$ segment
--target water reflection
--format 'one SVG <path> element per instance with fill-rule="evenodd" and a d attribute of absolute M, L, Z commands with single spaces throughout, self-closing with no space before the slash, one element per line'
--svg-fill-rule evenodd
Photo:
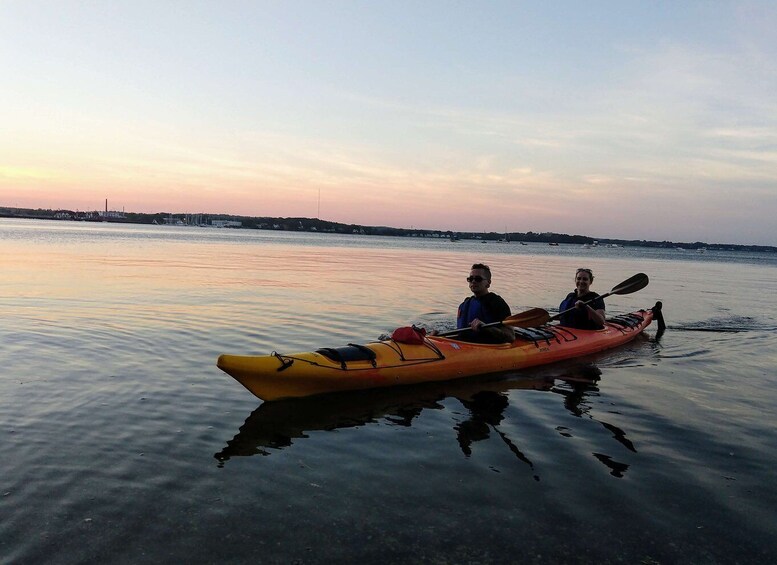
<path fill-rule="evenodd" d="M 554 386 L 551 391 L 564 396 L 564 404 L 568 411 L 579 418 L 584 416 L 595 419 L 590 413 L 591 408 L 589 398 L 599 395 L 598 382 L 602 374 L 600 369 L 595 364 L 587 364 L 579 367 L 576 375 L 567 375 L 562 380 L 565 386 Z M 611 456 L 601 453 L 594 452 L 593 456 L 611 470 L 609 474 L 621 479 L 630 465 L 614 460 Z M 633 453 L 637 452 L 633 443 L 626 437 L 626 433 L 618 427 L 605 421 L 598 421 L 602 426 L 612 434 L 612 438 Z M 556 427 L 562 435 L 569 436 L 568 428 Z"/>
<path fill-rule="evenodd" d="M 270 455 L 269 449 L 280 449 L 290 446 L 295 439 L 307 438 L 306 432 L 325 431 L 362 426 L 384 420 L 400 426 L 411 426 L 414 419 L 422 413 L 424 409 L 441 410 L 445 408 L 440 401 L 452 397 L 471 404 L 478 394 L 489 393 L 498 395 L 504 399 L 502 410 L 507 406 L 506 392 L 515 389 L 531 389 L 550 390 L 552 379 L 538 378 L 533 379 L 507 380 L 465 379 L 443 383 L 429 383 L 418 385 L 329 394 L 313 397 L 264 402 L 248 417 L 236 436 L 215 456 L 221 463 L 235 456 Z"/>
<path fill-rule="evenodd" d="M 329 394 L 313 397 L 264 402 L 248 417 L 236 436 L 215 456 L 221 463 L 235 456 L 270 455 L 269 449 L 279 449 L 290 446 L 295 439 L 307 438 L 306 432 L 317 431 L 330 431 L 343 428 L 360 427 L 383 419 L 397 425 L 410 427 L 414 419 L 422 413 L 424 409 L 437 410 L 445 409 L 439 402 L 449 397 L 468 399 L 479 392 L 488 391 L 499 393 L 518 388 L 550 388 L 546 379 L 516 381 L 494 380 L 469 381 L 465 380 L 448 383 L 429 383 L 418 385 Z"/>
<path fill-rule="evenodd" d="M 497 436 L 515 457 L 531 469 L 535 480 L 540 480 L 533 463 L 513 438 L 501 428 L 509 402 L 508 392 L 519 390 L 543 391 L 561 396 L 566 410 L 574 416 L 598 421 L 621 446 L 636 454 L 636 449 L 624 431 L 610 423 L 598 420 L 591 413 L 591 400 L 599 395 L 598 384 L 602 371 L 593 363 L 575 365 L 555 374 L 527 377 L 513 374 L 422 385 L 330 394 L 316 397 L 265 402 L 250 414 L 239 431 L 215 457 L 221 467 L 232 457 L 259 455 L 269 456 L 273 450 L 288 448 L 296 441 L 308 438 L 308 433 L 358 427 L 383 421 L 396 425 L 409 427 L 424 410 L 445 410 L 442 400 L 456 398 L 467 411 L 465 418 L 456 421 L 452 429 L 464 457 L 473 456 L 472 444 Z M 612 458 L 609 454 L 594 452 L 593 456 L 608 468 L 613 476 L 621 478 L 630 466 Z M 556 429 L 564 437 L 572 437 L 572 430 L 559 425 Z"/>
<path fill-rule="evenodd" d="M 564 404 L 568 411 L 574 415 L 580 417 L 589 413 L 590 409 L 590 405 L 586 400 L 588 396 L 594 395 L 598 395 L 599 390 L 597 384 L 602 374 L 600 369 L 595 364 L 586 364 L 576 367 L 574 371 L 564 375 L 559 379 L 567 386 L 555 386 L 551 388 L 552 392 L 562 395 L 564 398 Z"/>
<path fill-rule="evenodd" d="M 472 442 L 489 439 L 491 429 L 502 439 L 512 453 L 521 461 L 534 470 L 534 466 L 530 459 L 513 443 L 506 434 L 497 427 L 504 418 L 504 412 L 508 405 L 508 398 L 504 393 L 488 390 L 482 390 L 472 395 L 471 399 L 459 399 L 470 412 L 470 418 L 454 427 L 459 446 L 466 457 L 470 457 L 472 453 L 471 446 Z M 546 390 L 547 380 L 542 380 L 542 387 L 532 387 Z M 535 480 L 539 481 L 539 476 L 534 474 Z"/>

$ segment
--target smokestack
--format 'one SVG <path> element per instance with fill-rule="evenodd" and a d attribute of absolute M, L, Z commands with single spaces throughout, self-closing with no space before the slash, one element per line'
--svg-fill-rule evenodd
<path fill-rule="evenodd" d="M 107 216 L 108 208 L 108 201 L 106 197 L 105 204 L 105 210 Z"/>

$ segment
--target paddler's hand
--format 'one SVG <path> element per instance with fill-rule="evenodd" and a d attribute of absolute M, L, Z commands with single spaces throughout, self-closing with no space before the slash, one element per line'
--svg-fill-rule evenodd
<path fill-rule="evenodd" d="M 477 332 L 484 324 L 485 323 L 476 318 L 471 322 L 470 327 L 472 330 Z"/>

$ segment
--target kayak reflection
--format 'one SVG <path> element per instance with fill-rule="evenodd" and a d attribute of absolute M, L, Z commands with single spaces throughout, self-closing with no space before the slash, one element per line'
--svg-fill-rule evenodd
<path fill-rule="evenodd" d="M 473 394 L 470 399 L 458 398 L 469 411 L 470 416 L 467 420 L 455 426 L 458 442 L 465 456 L 471 456 L 471 444 L 475 441 L 488 439 L 492 431 L 500 437 L 515 456 L 533 470 L 534 466 L 528 457 L 497 427 L 504 418 L 504 411 L 508 405 L 508 398 L 503 394 L 488 390 L 483 390 Z M 590 414 L 589 396 L 598 396 L 599 390 L 597 384 L 602 374 L 599 368 L 591 363 L 576 366 L 565 372 L 554 376 L 547 375 L 534 381 L 543 385 L 534 388 L 549 391 L 564 397 L 564 406 L 572 414 L 578 417 L 588 417 L 595 420 Z M 611 456 L 600 453 L 592 453 L 594 457 L 610 469 L 611 475 L 621 478 L 629 466 L 614 460 Z M 598 421 L 601 425 L 611 433 L 613 438 L 632 452 L 637 452 L 631 441 L 627 439 L 624 431 L 608 422 Z M 569 428 L 558 426 L 557 430 L 561 435 L 572 437 Z M 535 473 L 535 481 L 540 479 Z"/>
<path fill-rule="evenodd" d="M 514 455 L 533 470 L 534 464 L 499 427 L 505 417 L 505 411 L 509 405 L 508 392 L 516 390 L 535 390 L 551 392 L 563 396 L 565 409 L 577 417 L 591 417 L 588 397 L 598 395 L 598 381 L 602 373 L 596 365 L 590 363 L 565 368 L 562 372 L 544 372 L 530 376 L 509 374 L 498 377 L 458 380 L 447 382 L 342 393 L 264 402 L 248 417 L 237 433 L 220 452 L 214 454 L 220 466 L 233 457 L 271 454 L 275 450 L 287 448 L 297 440 L 307 438 L 309 432 L 359 427 L 385 420 L 395 425 L 408 426 L 425 410 L 440 410 L 446 407 L 440 402 L 450 397 L 458 399 L 467 410 L 467 418 L 454 424 L 457 442 L 463 454 L 469 458 L 472 454 L 472 443 L 490 438 L 492 433 L 499 437 Z M 612 476 L 622 476 L 628 467 L 604 454 L 593 453 L 594 457 L 610 468 Z M 600 422 L 618 442 L 631 451 L 636 451 L 624 432 L 611 424 Z M 567 436 L 568 429 L 559 426 L 558 432 Z"/>
<path fill-rule="evenodd" d="M 413 420 L 426 409 L 440 410 L 445 407 L 439 402 L 450 397 L 467 400 L 479 393 L 487 391 L 504 396 L 507 391 L 517 389 L 532 389 L 549 390 L 553 383 L 552 379 L 543 377 L 534 379 L 506 380 L 465 379 L 453 381 L 328 394 L 316 396 L 264 402 L 248 417 L 238 433 L 221 452 L 214 455 L 221 463 L 235 456 L 270 455 L 269 449 L 281 449 L 292 445 L 293 440 L 308 437 L 305 432 L 324 431 L 363 426 L 384 419 L 395 425 L 410 426 Z"/>

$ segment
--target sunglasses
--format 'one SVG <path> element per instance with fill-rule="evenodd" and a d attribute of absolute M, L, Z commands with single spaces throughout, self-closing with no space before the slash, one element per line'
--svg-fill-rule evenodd
<path fill-rule="evenodd" d="M 576 273 L 583 272 L 585 272 L 589 274 L 589 276 L 593 276 L 592 271 L 591 269 L 585 268 L 578 268 L 576 271 Z"/>
<path fill-rule="evenodd" d="M 466 282 L 475 282 L 479 283 L 486 279 L 483 278 L 485 277 L 479 276 L 468 276 L 466 280 L 468 281 Z"/>

